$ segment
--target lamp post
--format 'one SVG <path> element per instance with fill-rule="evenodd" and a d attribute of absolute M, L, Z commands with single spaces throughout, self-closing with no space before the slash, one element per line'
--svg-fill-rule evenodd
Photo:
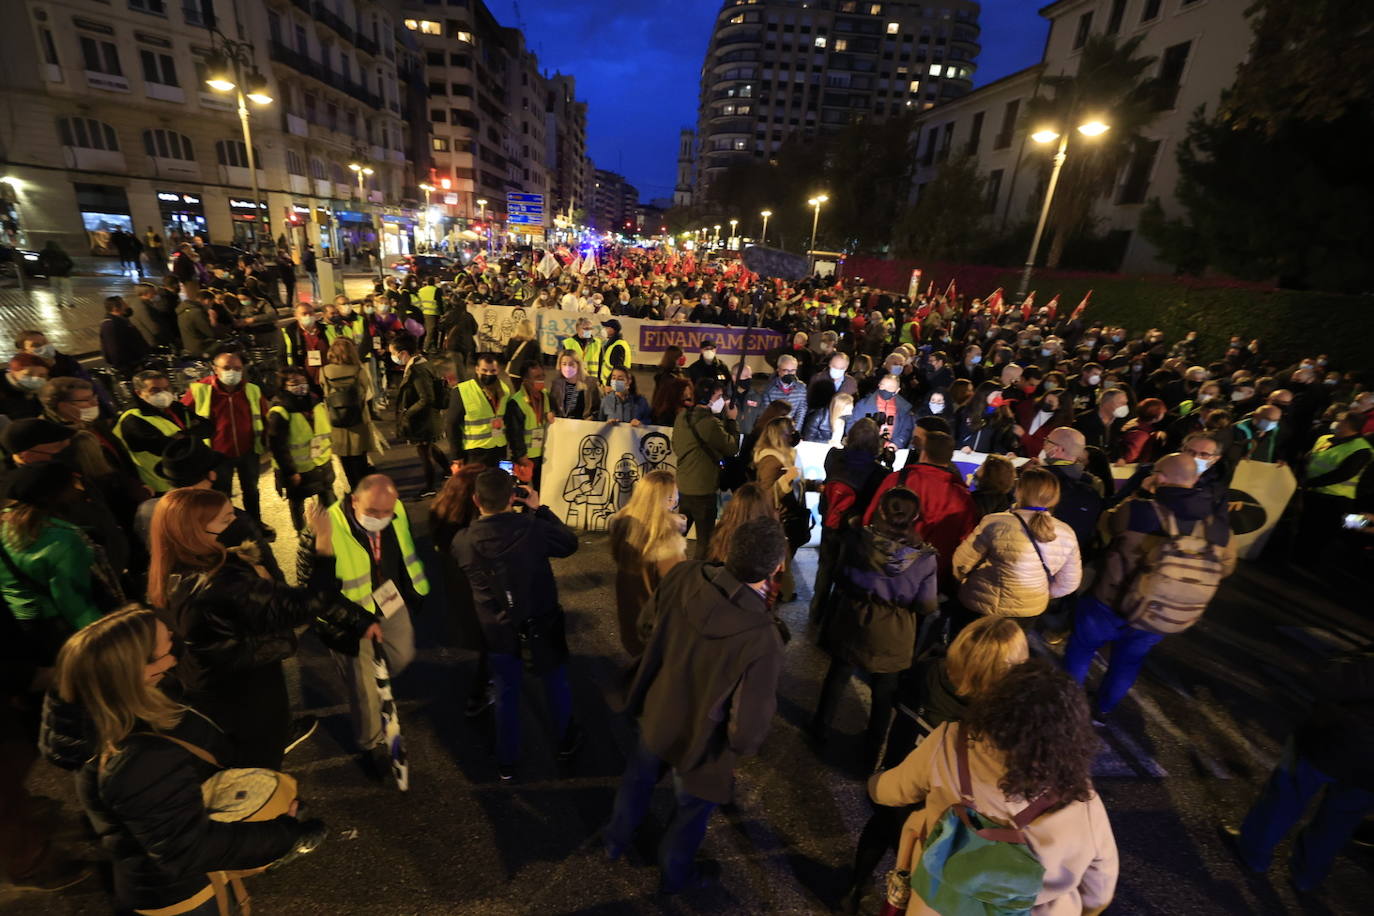
<path fill-rule="evenodd" d="M 257 166 L 251 131 L 248 99 L 259 105 L 270 105 L 273 101 L 266 79 L 255 65 L 252 43 L 232 40 L 211 26 L 210 30 L 212 53 L 206 63 L 206 84 L 216 92 L 236 92 L 237 109 L 246 152 L 246 159 L 255 211 L 253 224 L 254 242 L 260 246 L 260 227 L 265 230 L 270 241 L 270 214 L 261 201 L 256 172 Z"/>
<path fill-rule="evenodd" d="M 374 174 L 374 169 L 364 162 L 355 161 L 350 163 L 349 168 L 356 174 L 360 200 L 366 203 L 365 177 Z M 371 209 L 369 206 L 368 210 L 369 218 L 369 224 L 373 226 L 377 242 L 376 253 L 379 279 L 383 277 L 383 260 L 381 234 L 380 227 L 373 224 Z"/>
<path fill-rule="evenodd" d="M 816 242 L 820 209 L 822 205 L 828 201 L 828 195 L 822 194 L 808 200 L 808 205 L 813 208 L 813 225 L 809 250 L 809 255 L 810 271 L 814 273 L 815 258 L 814 253 Z"/>
<path fill-rule="evenodd" d="M 711 244 L 713 248 L 718 246 L 721 227 L 721 224 L 713 224 L 713 234 L 711 238 Z"/>
<path fill-rule="evenodd" d="M 736 234 L 736 230 L 738 223 L 738 219 L 729 219 L 730 231 L 729 242 L 727 243 L 727 247 L 731 247 L 729 243 L 733 243 Z"/>
<path fill-rule="evenodd" d="M 769 219 L 772 215 L 772 211 L 765 209 L 760 214 L 763 219 L 760 243 L 762 245 L 766 245 L 768 223 Z"/>
<path fill-rule="evenodd" d="M 431 193 L 435 190 L 435 186 L 427 182 L 421 182 L 418 187 L 425 193 L 425 203 L 424 220 L 426 240 L 427 246 L 433 247 L 434 242 L 434 234 L 431 219 Z"/>
<path fill-rule="evenodd" d="M 1044 200 L 1020 281 L 1017 294 L 1018 298 L 1024 298 L 1029 287 L 1039 246 L 1041 242 L 1057 183 L 1064 163 L 1067 157 L 1068 133 L 1061 134 L 1052 128 L 1042 128 L 1031 134 L 1031 139 L 1038 143 L 1044 144 L 1059 140 L 1059 144 L 1053 159 L 1053 165 Z M 1109 130 L 1111 126 L 1099 120 L 1091 120 L 1077 126 L 1077 130 L 1086 137 L 1097 137 Z"/>
<path fill-rule="evenodd" d="M 488 201 L 484 198 L 480 198 L 475 201 L 480 209 L 480 219 L 483 224 L 483 234 L 486 236 L 487 242 L 488 255 L 491 251 L 491 246 L 490 241 L 491 237 L 490 228 L 486 223 L 485 211 Z"/>

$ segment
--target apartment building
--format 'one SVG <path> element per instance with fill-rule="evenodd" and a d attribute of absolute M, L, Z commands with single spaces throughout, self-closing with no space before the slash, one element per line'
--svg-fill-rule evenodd
<path fill-rule="evenodd" d="M 633 232 L 637 230 L 639 221 L 639 196 L 637 188 L 628 182 L 623 175 L 609 170 L 595 169 L 590 214 L 592 226 L 603 232 Z"/>

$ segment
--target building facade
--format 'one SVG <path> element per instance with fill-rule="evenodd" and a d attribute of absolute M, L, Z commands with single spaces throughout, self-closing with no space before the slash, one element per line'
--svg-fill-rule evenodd
<path fill-rule="evenodd" d="M 134 0 L 113 4 L 96 0 L 30 0 L 17 7 L 23 12 L 0 37 L 0 52 L 9 62 L 0 102 L 10 129 L 0 135 L 0 160 L 16 194 L 16 213 L 24 244 L 34 248 L 54 239 L 73 253 L 108 253 L 107 235 L 117 228 L 171 238 L 199 234 L 212 241 L 246 244 L 280 238 L 330 251 L 346 243 L 381 245 L 390 253 L 404 252 L 413 244 L 414 185 L 398 61 L 405 64 L 406 46 L 397 40 L 392 0 L 249 0 L 235 5 L 219 0 Z M 244 48 L 238 81 L 259 74 L 269 104 L 248 103 L 259 197 L 255 204 L 235 92 L 215 92 L 204 81 L 222 36 Z M 358 187 L 362 167 L 373 170 Z"/>
<path fill-rule="evenodd" d="M 1060 0 L 1038 11 L 1051 22 L 1042 63 L 926 111 L 920 117 L 914 188 L 918 190 L 933 179 L 951 152 L 972 154 L 988 182 L 989 229 L 996 233 L 1037 218 L 1045 189 L 1047 152 L 1027 136 L 1041 125 L 1025 124 L 1026 102 L 1041 93 L 1044 77 L 1076 73 L 1080 51 L 1089 36 L 1107 34 L 1122 40 L 1140 35 L 1139 55 L 1156 59 L 1148 75 L 1156 81 L 1156 113 L 1110 191 L 1099 200 L 1096 211 L 1100 230 L 1112 234 L 1123 252 L 1120 269 L 1131 272 L 1168 272 L 1172 267 L 1159 261 L 1153 248 L 1137 229 L 1146 202 L 1157 197 L 1170 218 L 1181 213 L 1174 192 L 1178 177 L 1176 151 L 1197 108 L 1213 113 L 1223 90 L 1233 83 L 1236 69 L 1248 54 L 1252 35 L 1244 14 L 1249 0 Z M 1068 153 L 1072 157 L 1075 143 L 1092 143 L 1072 133 Z M 1101 115 L 1110 124 L 1110 111 Z"/>
<path fill-rule="evenodd" d="M 699 199 L 704 187 L 732 163 L 750 158 L 767 159 L 792 135 L 808 137 L 839 129 L 858 116 L 879 119 L 932 106 L 970 92 L 979 46 L 979 3 L 968 0 L 947 0 L 938 6 L 895 0 L 726 0 L 717 18 L 702 68 L 692 193 Z"/>
<path fill-rule="evenodd" d="M 639 196 L 637 188 L 628 182 L 622 174 L 603 169 L 595 169 L 590 216 L 592 225 L 598 230 L 604 232 L 631 233 L 639 229 Z"/>

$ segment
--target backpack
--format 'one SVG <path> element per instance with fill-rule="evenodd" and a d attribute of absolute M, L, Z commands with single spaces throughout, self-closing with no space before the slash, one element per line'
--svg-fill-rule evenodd
<path fill-rule="evenodd" d="M 343 428 L 359 426 L 363 421 L 363 412 L 362 401 L 355 374 L 354 383 L 339 387 L 332 387 L 325 399 L 329 422 L 335 428 Z"/>
<path fill-rule="evenodd" d="M 966 731 L 961 725 L 955 739 L 961 799 L 945 810 L 928 836 L 922 838 L 921 858 L 913 865 L 909 886 L 927 907 L 945 916 L 1021 916 L 1030 913 L 1043 886 L 1045 869 L 1027 843 L 1023 830 L 1059 800 L 1054 795 L 1043 794 L 1013 818 L 1010 827 L 984 817 L 974 809 Z"/>
<path fill-rule="evenodd" d="M 841 479 L 831 479 L 824 482 L 821 489 L 820 503 L 823 528 L 831 530 L 841 529 L 852 517 L 862 514 L 863 506 L 857 506 L 858 495 L 851 483 Z"/>
<path fill-rule="evenodd" d="M 1167 538 L 1152 549 L 1140 564 L 1126 591 L 1120 612 L 1133 628 L 1165 635 L 1186 631 L 1201 617 L 1224 576 L 1224 564 L 1221 550 L 1206 537 L 1208 519 L 1198 521 L 1190 534 L 1180 534 L 1173 514 L 1156 502 L 1151 502 Z"/>

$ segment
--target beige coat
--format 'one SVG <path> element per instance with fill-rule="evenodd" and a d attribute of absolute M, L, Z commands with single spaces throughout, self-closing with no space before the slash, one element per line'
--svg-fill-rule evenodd
<path fill-rule="evenodd" d="M 352 427 L 335 427 L 332 432 L 332 447 L 335 454 L 343 457 L 365 455 L 376 448 L 376 440 L 372 426 L 369 403 L 375 396 L 373 381 L 368 370 L 360 367 L 337 364 L 327 364 L 321 368 L 320 381 L 326 400 L 330 393 L 355 384 L 359 387 L 363 406 L 361 423 Z"/>
<path fill-rule="evenodd" d="M 1035 916 L 1076 916 L 1101 910 L 1112 900 L 1120 867 L 1113 833 L 1100 797 L 1095 794 L 1088 802 L 1075 802 L 1039 817 L 1024 829 L 1029 846 L 1046 870 L 1042 890 L 1032 911 Z M 891 806 L 925 803 L 910 815 L 905 827 L 904 843 L 932 830 L 944 811 L 959 798 L 956 749 L 958 723 L 946 723 L 935 729 L 902 763 L 869 779 L 869 794 L 876 803 Z M 984 742 L 972 741 L 968 748 L 974 807 L 980 814 L 1006 824 L 1027 805 L 1024 801 L 1007 799 L 997 786 L 1005 771 L 998 752 Z M 913 893 L 907 913 L 911 916 L 939 916 Z M 910 862 L 916 862 L 922 854 L 918 838 Z"/>
<path fill-rule="evenodd" d="M 1052 519 L 1056 536 L 1053 541 L 1032 543 L 1016 514 L 1028 521 L 1036 514 L 1026 509 L 987 515 L 956 549 L 953 559 L 955 577 L 961 582 L 959 600 L 971 611 L 987 616 L 1030 617 L 1044 613 L 1049 600 L 1073 593 L 1081 583 L 1082 569 L 1077 539 L 1072 529 L 1063 521 Z M 1050 572 L 1049 581 L 1036 551 L 1037 545 Z"/>

